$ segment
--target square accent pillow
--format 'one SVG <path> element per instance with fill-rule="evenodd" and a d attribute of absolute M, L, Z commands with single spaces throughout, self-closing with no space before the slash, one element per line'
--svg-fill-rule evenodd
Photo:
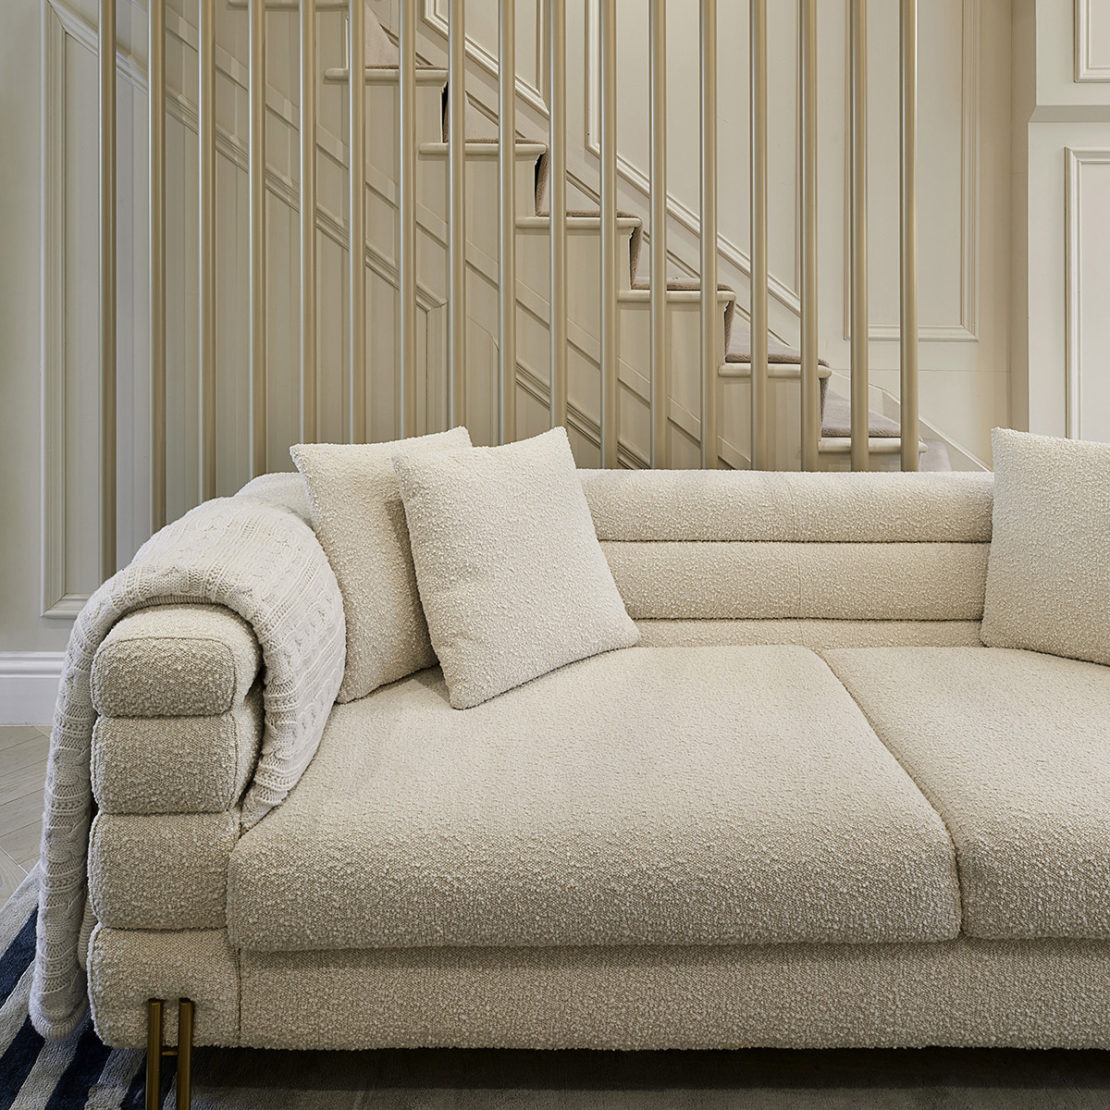
<path fill-rule="evenodd" d="M 534 438 L 503 446 L 435 455 L 398 450 L 393 457 L 403 497 L 419 590 L 431 636 L 454 708 L 467 708 L 564 665 L 598 653 L 639 643 L 639 631 L 628 615 L 600 545 L 564 429 L 557 428 Z"/>
<path fill-rule="evenodd" d="M 993 522 L 981 638 L 987 646 L 1019 648 L 1110 665 L 1110 444 L 1066 440 L 995 428 L 992 435 L 995 476 Z"/>
<path fill-rule="evenodd" d="M 336 576 L 343 597 L 346 628 L 346 665 L 337 701 L 344 702 L 365 696 L 379 686 L 436 664 L 420 603 L 399 487 L 392 463 L 393 453 L 402 447 L 415 457 L 470 447 L 469 432 L 460 426 L 447 432 L 393 442 L 370 444 L 301 444 L 291 447 L 292 459 L 305 480 L 314 529 Z"/>

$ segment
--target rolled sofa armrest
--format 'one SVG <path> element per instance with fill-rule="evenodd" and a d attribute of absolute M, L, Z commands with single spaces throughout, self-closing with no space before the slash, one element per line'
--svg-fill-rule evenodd
<path fill-rule="evenodd" d="M 94 660 L 90 686 L 97 715 L 92 742 L 91 779 L 98 811 L 90 833 L 88 866 L 90 903 L 96 919 L 107 928 L 133 930 L 220 929 L 224 926 L 228 861 L 241 832 L 239 804 L 256 766 L 262 738 L 261 652 L 248 624 L 229 610 L 218 606 L 179 604 L 142 609 L 122 619 L 106 637 Z"/>

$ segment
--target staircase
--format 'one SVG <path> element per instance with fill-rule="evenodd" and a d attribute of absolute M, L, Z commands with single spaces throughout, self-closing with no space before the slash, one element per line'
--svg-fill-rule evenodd
<path fill-rule="evenodd" d="M 546 143 L 517 138 L 515 145 L 516 265 L 516 437 L 531 436 L 547 428 L 551 387 L 548 374 L 549 268 L 551 225 L 547 209 L 548 152 Z M 497 141 L 489 138 L 467 138 L 465 146 L 467 269 L 467 422 L 476 443 L 497 442 Z M 597 465 L 601 433 L 598 422 L 601 354 L 601 217 L 596 209 L 567 212 L 568 429 L 579 465 Z M 618 274 L 619 398 L 619 464 L 632 467 L 649 466 L 650 424 L 650 289 L 641 265 L 646 226 L 638 214 L 623 212 L 617 218 L 621 263 Z M 447 193 L 447 114 L 451 96 L 446 69 L 416 63 L 416 210 L 420 283 L 432 297 L 446 297 Z M 697 467 L 700 458 L 698 369 L 700 293 L 697 281 L 676 275 L 667 280 L 666 308 L 669 351 L 668 454 L 673 467 Z M 719 464 L 740 469 L 749 466 L 750 334 L 735 292 L 722 284 L 717 292 L 722 360 L 718 370 Z M 367 179 L 396 194 L 395 124 L 398 110 L 398 57 L 393 41 L 367 9 L 366 68 Z M 800 458 L 799 353 L 773 335 L 768 339 L 768 422 L 774 470 L 797 470 Z M 847 460 L 846 401 L 828 390 L 829 366 L 820 364 L 821 425 L 820 466 L 829 470 L 844 468 Z M 416 388 L 421 402 L 421 432 L 446 425 L 444 366 L 429 364 Z M 898 425 L 872 412 L 869 430 L 874 470 L 899 470 Z M 345 85 L 350 74 L 341 68 L 326 70 L 325 81 Z M 934 462 L 942 464 L 943 446 L 920 443 L 921 453 L 934 446 Z M 474 114 L 467 110 L 467 135 L 473 135 Z M 384 221 L 368 218 L 370 236 Z M 391 228 L 382 252 L 393 254 Z"/>

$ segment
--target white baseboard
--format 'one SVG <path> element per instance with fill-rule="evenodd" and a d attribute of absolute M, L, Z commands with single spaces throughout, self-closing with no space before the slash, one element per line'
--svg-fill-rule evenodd
<path fill-rule="evenodd" d="M 31 725 L 46 726 L 52 721 L 64 657 L 63 652 L 0 652 L 0 726 Z"/>

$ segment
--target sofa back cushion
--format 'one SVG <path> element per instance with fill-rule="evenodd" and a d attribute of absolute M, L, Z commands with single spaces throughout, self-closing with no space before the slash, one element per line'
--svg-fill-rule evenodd
<path fill-rule="evenodd" d="M 982 638 L 988 646 L 1026 649 L 1110 665 L 1110 445 L 1064 440 L 995 428 L 992 439 L 996 478 L 993 539 L 989 561 Z"/>
<path fill-rule="evenodd" d="M 992 478 L 990 474 L 819 474 L 706 471 L 580 471 L 580 477 L 603 548 L 629 612 L 636 620 L 974 622 L 981 617 L 991 528 Z"/>
<path fill-rule="evenodd" d="M 346 625 L 346 665 L 337 701 L 344 702 L 365 696 L 375 688 L 436 664 L 417 590 L 403 505 L 391 458 L 400 446 L 416 455 L 469 447 L 470 439 L 465 427 L 443 433 L 388 443 L 366 444 L 300 444 L 291 448 L 292 458 L 305 479 L 314 529 L 334 571 L 343 596 Z"/>

